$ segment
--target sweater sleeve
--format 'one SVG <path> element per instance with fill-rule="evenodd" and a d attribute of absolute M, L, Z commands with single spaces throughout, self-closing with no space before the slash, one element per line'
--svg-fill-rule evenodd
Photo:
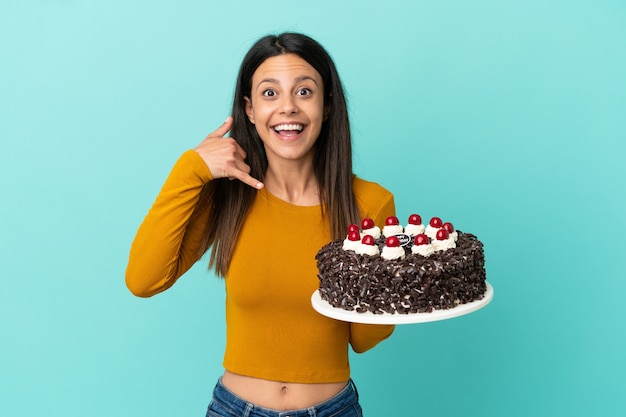
<path fill-rule="evenodd" d="M 350 343 L 353 350 L 357 353 L 362 353 L 372 348 L 382 341 L 389 337 L 395 329 L 395 325 L 372 325 L 368 324 L 350 323 Z M 371 210 L 365 209 L 364 215 L 373 219 L 375 224 L 380 225 L 384 225 L 387 217 L 395 215 L 395 206 L 393 194 L 381 188 L 377 194 L 378 206 Z"/>
<path fill-rule="evenodd" d="M 149 297 L 170 288 L 182 274 L 188 270 L 203 254 L 206 249 L 203 240 L 209 216 L 209 207 L 205 204 L 199 205 L 200 193 L 205 183 L 212 180 L 212 175 L 207 165 L 195 151 L 189 150 L 182 155 L 174 166 L 151 208 L 139 228 L 131 247 L 126 273 L 126 285 L 133 294 L 140 297 Z"/>
<path fill-rule="evenodd" d="M 357 353 L 362 353 L 372 348 L 382 341 L 389 337 L 393 332 L 396 326 L 392 325 L 382 325 L 351 323 L 350 332 L 350 343 L 353 350 Z"/>

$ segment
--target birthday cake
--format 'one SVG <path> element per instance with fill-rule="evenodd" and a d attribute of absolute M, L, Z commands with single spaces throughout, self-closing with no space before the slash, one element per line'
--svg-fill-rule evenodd
<path fill-rule="evenodd" d="M 411 214 L 405 227 L 400 224 L 397 217 L 388 217 L 382 230 L 370 218 L 362 219 L 360 227 L 355 224 L 350 225 L 345 239 L 331 242 L 320 249 L 316 257 L 318 270 L 320 298 L 334 307 L 345 310 L 378 314 L 404 314 L 423 313 L 453 308 L 459 305 L 482 299 L 487 289 L 483 244 L 472 234 L 456 230 L 452 224 L 434 216 L 425 227 L 419 215 Z"/>

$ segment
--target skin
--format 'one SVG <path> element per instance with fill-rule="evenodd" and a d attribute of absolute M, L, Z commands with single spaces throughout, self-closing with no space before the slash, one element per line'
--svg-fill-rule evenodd
<path fill-rule="evenodd" d="M 314 146 L 329 110 L 324 104 L 324 87 L 320 74 L 309 64 L 295 54 L 285 54 L 269 58 L 260 65 L 253 75 L 250 97 L 245 97 L 245 111 L 250 121 L 254 124 L 266 150 L 268 165 L 264 184 L 249 175 L 251 169 L 244 161 L 246 154 L 233 138 L 225 137 L 232 125 L 232 117 L 228 118 L 225 123 L 207 137 L 195 150 L 204 159 L 215 178 L 226 177 L 232 180 L 238 180 L 258 189 L 265 187 L 273 195 L 295 205 L 308 206 L 320 204 L 317 181 L 313 169 Z M 265 380 L 225 371 L 221 382 L 238 396 L 264 407 L 280 410 L 305 408 L 324 401 L 336 395 L 347 385 L 347 381 L 335 383 L 307 384 Z M 282 125 L 298 125 L 301 129 L 275 131 L 276 127 Z"/>
<path fill-rule="evenodd" d="M 250 176 L 250 167 L 245 163 L 246 153 L 236 141 L 234 138 L 226 137 L 232 126 L 233 119 L 230 115 L 223 124 L 213 132 L 208 135 L 194 150 L 200 155 L 210 169 L 213 178 L 228 178 L 232 180 L 239 180 L 255 188 L 260 189 L 265 185 L 260 181 Z"/>
<path fill-rule="evenodd" d="M 318 72 L 308 63 L 296 55 L 288 54 L 269 58 L 253 74 L 251 96 L 246 98 L 246 112 L 250 120 L 254 124 L 265 147 L 269 166 L 266 175 L 266 182 L 270 192 L 287 201 L 301 205 L 310 205 L 319 204 L 317 184 L 313 171 L 313 147 L 319 135 L 325 115 L 323 82 Z M 282 125 L 297 125 L 302 127 L 301 131 L 296 130 L 276 132 L 276 127 Z"/>

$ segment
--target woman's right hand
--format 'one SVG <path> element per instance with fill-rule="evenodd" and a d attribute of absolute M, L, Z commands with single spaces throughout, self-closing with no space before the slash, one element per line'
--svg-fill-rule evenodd
<path fill-rule="evenodd" d="M 236 179 L 257 189 L 262 189 L 263 183 L 249 175 L 251 168 L 245 163 L 246 153 L 237 142 L 233 138 L 224 136 L 231 130 L 233 119 L 230 115 L 224 123 L 216 130 L 205 138 L 194 150 L 200 155 L 207 165 L 214 179 L 221 178 Z"/>

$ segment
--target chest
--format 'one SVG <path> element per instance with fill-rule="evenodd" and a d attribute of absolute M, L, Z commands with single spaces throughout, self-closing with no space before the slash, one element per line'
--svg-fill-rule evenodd
<path fill-rule="evenodd" d="M 315 256 L 320 248 L 330 241 L 328 221 L 323 217 L 319 207 L 302 207 L 277 204 L 263 198 L 257 198 L 244 224 L 237 241 L 226 280 L 227 297 L 229 302 L 235 304 L 240 308 L 295 309 L 310 305 L 310 297 L 318 286 L 317 270 Z"/>

